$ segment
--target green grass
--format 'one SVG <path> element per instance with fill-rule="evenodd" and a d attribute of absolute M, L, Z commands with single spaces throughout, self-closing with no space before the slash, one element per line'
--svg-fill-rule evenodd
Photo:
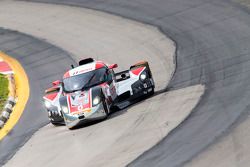
<path fill-rule="evenodd" d="M 4 75 L 0 74 L 0 114 L 8 97 L 9 90 L 8 89 L 8 80 Z"/>

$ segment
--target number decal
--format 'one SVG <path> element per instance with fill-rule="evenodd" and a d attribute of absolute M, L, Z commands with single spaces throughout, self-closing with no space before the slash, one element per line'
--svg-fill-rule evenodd
<path fill-rule="evenodd" d="M 83 105 L 79 105 L 78 108 L 79 111 L 82 111 L 83 109 Z"/>

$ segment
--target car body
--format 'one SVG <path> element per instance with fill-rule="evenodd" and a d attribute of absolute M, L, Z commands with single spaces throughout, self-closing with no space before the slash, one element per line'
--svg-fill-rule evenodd
<path fill-rule="evenodd" d="M 73 128 L 81 123 L 97 120 L 106 119 L 110 113 L 112 108 L 117 107 L 122 108 L 130 104 L 135 99 L 153 94 L 155 86 L 151 71 L 147 62 L 141 62 L 134 65 L 128 70 L 117 73 L 114 72 L 114 68 L 116 68 L 117 64 L 108 65 L 103 62 L 90 58 L 79 61 L 79 67 L 74 67 L 65 73 L 62 81 L 53 81 L 53 86 L 45 91 L 44 101 L 51 123 L 55 125 L 60 124 L 66 124 L 69 129 Z"/>

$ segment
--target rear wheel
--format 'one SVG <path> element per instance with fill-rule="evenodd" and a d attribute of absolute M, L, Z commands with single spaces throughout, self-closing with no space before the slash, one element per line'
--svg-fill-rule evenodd
<path fill-rule="evenodd" d="M 152 90 L 148 95 L 149 96 L 153 96 L 155 92 L 153 87 Z"/>

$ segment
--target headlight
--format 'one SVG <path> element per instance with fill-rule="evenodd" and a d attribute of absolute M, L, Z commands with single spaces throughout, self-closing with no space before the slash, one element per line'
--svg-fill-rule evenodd
<path fill-rule="evenodd" d="M 66 114 L 70 113 L 69 112 L 68 107 L 64 106 L 62 106 L 62 111 Z"/>
<path fill-rule="evenodd" d="M 45 101 L 44 103 L 46 108 L 50 108 L 52 106 L 50 102 L 46 100 Z"/>
<path fill-rule="evenodd" d="M 145 71 L 143 71 L 140 76 L 140 78 L 143 82 L 147 77 L 147 75 Z"/>
<path fill-rule="evenodd" d="M 100 103 L 101 100 L 99 96 L 96 96 L 93 100 L 93 106 L 95 106 Z"/>

